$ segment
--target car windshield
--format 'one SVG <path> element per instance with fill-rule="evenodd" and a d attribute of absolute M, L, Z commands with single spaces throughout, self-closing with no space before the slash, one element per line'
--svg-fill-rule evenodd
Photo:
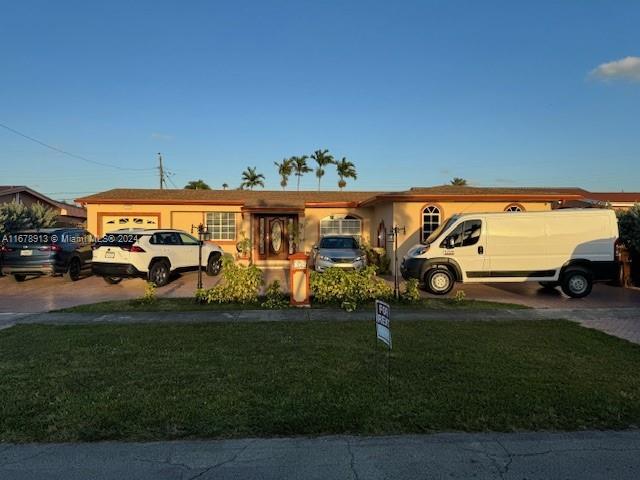
<path fill-rule="evenodd" d="M 320 243 L 320 248 L 325 249 L 359 249 L 358 245 L 355 239 L 351 237 L 324 237 Z"/>
<path fill-rule="evenodd" d="M 442 232 L 449 228 L 454 222 L 458 220 L 459 216 L 453 216 L 448 219 L 429 235 L 425 241 L 426 244 L 431 244 L 440 236 Z"/>

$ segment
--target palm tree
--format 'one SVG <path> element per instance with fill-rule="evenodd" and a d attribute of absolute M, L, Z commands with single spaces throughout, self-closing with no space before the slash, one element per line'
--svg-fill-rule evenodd
<path fill-rule="evenodd" d="M 467 180 L 463 178 L 458 177 L 454 177 L 450 182 L 451 185 L 460 186 L 467 186 L 468 184 Z"/>
<path fill-rule="evenodd" d="M 222 186 L 223 190 L 227 190 L 229 186 L 226 182 L 222 184 Z"/>
<path fill-rule="evenodd" d="M 300 180 L 303 174 L 313 171 L 308 165 L 307 162 L 308 156 L 304 155 L 302 156 L 294 156 L 289 159 L 292 163 L 293 170 L 298 178 L 297 179 L 297 190 L 299 191 L 300 184 Z"/>
<path fill-rule="evenodd" d="M 274 163 L 278 168 L 278 173 L 281 177 L 280 184 L 284 191 L 288 183 L 288 179 L 291 174 L 293 170 L 293 163 L 292 159 L 283 159 L 281 163 L 275 162 Z"/>
<path fill-rule="evenodd" d="M 198 180 L 189 181 L 187 185 L 185 185 L 184 189 L 201 190 L 210 190 L 210 189 L 209 185 L 205 183 L 202 179 L 198 179 Z"/>
<path fill-rule="evenodd" d="M 320 192 L 320 186 L 322 175 L 323 177 L 325 173 L 324 166 L 335 163 L 333 156 L 329 154 L 329 151 L 325 149 L 326 150 L 317 150 L 310 156 L 318 165 L 315 171 L 316 176 L 318 179 L 318 189 Z"/>
<path fill-rule="evenodd" d="M 256 172 L 257 167 L 248 167 L 242 174 L 242 182 L 240 186 L 242 190 L 246 187 L 252 190 L 255 186 L 260 186 L 264 188 L 264 182 L 265 176 Z"/>
<path fill-rule="evenodd" d="M 341 191 L 346 185 L 345 178 L 357 179 L 357 175 L 356 171 L 355 166 L 352 162 L 347 160 L 344 156 L 340 161 L 336 162 L 337 173 L 340 179 L 338 185 Z"/>

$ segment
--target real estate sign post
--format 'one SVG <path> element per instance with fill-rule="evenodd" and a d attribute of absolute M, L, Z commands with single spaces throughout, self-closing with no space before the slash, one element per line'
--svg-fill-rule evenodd
<path fill-rule="evenodd" d="M 376 335 L 378 340 L 380 340 L 387 345 L 387 376 L 388 392 L 390 395 L 390 354 L 392 346 L 392 340 L 390 328 L 390 306 L 386 303 L 376 299 L 375 307 Z"/>

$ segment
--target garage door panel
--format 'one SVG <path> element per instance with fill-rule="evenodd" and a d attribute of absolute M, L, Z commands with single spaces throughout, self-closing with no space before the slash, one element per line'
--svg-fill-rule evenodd
<path fill-rule="evenodd" d="M 142 214 L 106 214 L 102 216 L 101 233 L 103 234 L 120 229 L 131 229 L 135 228 L 140 229 L 152 229 L 159 228 L 159 219 L 158 215 Z"/>

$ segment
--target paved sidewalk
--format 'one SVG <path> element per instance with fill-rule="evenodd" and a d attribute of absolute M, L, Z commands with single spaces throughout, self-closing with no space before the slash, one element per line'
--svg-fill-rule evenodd
<path fill-rule="evenodd" d="M 155 323 L 170 323 L 228 322 L 313 321 L 329 321 L 372 320 L 372 311 L 360 311 L 349 313 L 340 310 L 328 309 L 291 309 L 287 310 L 246 310 L 195 312 L 140 312 L 104 314 L 100 313 L 59 313 L 54 312 L 37 314 L 0 314 L 0 330 L 18 324 L 44 324 Z M 392 316 L 393 321 L 419 320 L 474 321 L 503 321 L 516 320 L 531 321 L 549 319 L 564 319 L 577 322 L 588 328 L 593 328 L 624 339 L 640 344 L 640 308 L 626 308 L 558 309 L 501 309 L 497 310 L 459 309 L 450 309 L 394 310 Z"/>
<path fill-rule="evenodd" d="M 640 478 L 640 431 L 602 432 L 490 434 L 440 434 L 419 436 L 286 438 L 144 443 L 37 444 L 17 445 L 0 444 L 0 477 L 15 480 L 83 480 L 246 479 L 280 480 L 295 479 L 365 479 L 369 480 L 386 479 L 411 480 L 438 478 L 465 479 L 607 479 L 628 480 Z"/>

